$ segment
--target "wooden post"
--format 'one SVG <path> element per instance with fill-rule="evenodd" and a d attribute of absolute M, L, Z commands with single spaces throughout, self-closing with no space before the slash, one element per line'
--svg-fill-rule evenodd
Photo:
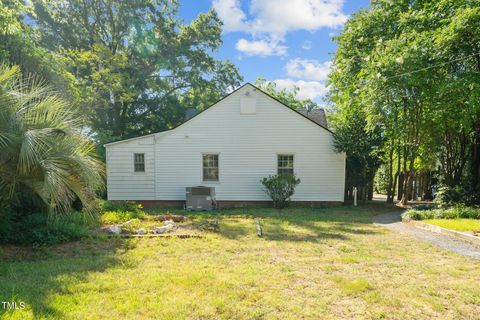
<path fill-rule="evenodd" d="M 257 230 L 257 235 L 258 237 L 262 237 L 263 234 L 261 225 L 260 224 L 259 218 L 255 218 L 255 222 Z"/>

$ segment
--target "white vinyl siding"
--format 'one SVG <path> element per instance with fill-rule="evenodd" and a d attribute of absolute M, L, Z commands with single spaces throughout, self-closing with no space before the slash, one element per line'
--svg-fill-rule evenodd
<path fill-rule="evenodd" d="M 117 143 L 107 146 L 108 188 L 108 198 L 115 200 L 185 200 L 185 188 L 202 185 L 215 187 L 216 200 L 246 201 L 251 200 L 270 200 L 264 192 L 260 180 L 265 177 L 276 174 L 278 170 L 278 155 L 294 155 L 294 173 L 302 181 L 297 187 L 292 201 L 344 201 L 345 153 L 334 153 L 333 138 L 331 133 L 250 86 L 246 85 L 226 98 L 177 128 L 170 131 Z M 203 154 L 219 154 L 218 169 L 219 181 L 204 181 L 203 176 Z M 133 172 L 133 153 L 145 153 L 145 172 Z M 247 115 L 241 113 L 241 98 L 255 99 L 255 112 Z"/>

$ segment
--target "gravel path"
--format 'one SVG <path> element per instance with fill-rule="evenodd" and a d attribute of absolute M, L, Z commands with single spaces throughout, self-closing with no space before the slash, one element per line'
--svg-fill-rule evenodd
<path fill-rule="evenodd" d="M 442 248 L 455 252 L 464 256 L 480 259 L 480 249 L 466 242 L 456 239 L 444 234 L 440 234 L 417 228 L 401 222 L 401 212 L 393 212 L 373 217 L 374 224 L 387 228 L 393 231 L 411 235 L 421 240 L 430 242 Z"/>

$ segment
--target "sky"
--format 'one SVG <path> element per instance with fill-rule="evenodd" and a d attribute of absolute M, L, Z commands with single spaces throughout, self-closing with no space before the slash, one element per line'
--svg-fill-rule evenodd
<path fill-rule="evenodd" d="M 194 0 L 182 0 L 180 4 L 179 13 L 186 23 L 196 18 L 199 13 L 214 9 L 224 24 L 222 34 L 223 46 L 213 55 L 219 59 L 232 61 L 238 68 L 245 81 L 254 83 L 259 76 L 269 81 L 274 81 L 279 89 L 290 89 L 294 86 L 301 88 L 296 97 L 303 99 L 308 98 L 321 103 L 326 91 L 325 82 L 336 46 L 331 37 L 341 33 L 344 24 L 351 14 L 368 6 L 368 0 Z"/>

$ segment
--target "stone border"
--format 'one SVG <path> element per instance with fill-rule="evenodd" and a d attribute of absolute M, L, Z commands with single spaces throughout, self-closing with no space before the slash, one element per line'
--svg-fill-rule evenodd
<path fill-rule="evenodd" d="M 433 225 L 429 224 L 419 221 L 415 220 L 411 220 L 407 221 L 403 220 L 403 223 L 406 223 L 420 229 L 423 229 L 432 232 L 441 234 L 445 234 L 456 238 L 460 240 L 466 241 L 475 246 L 480 248 L 480 237 L 474 236 L 466 233 L 453 230 Z"/>

